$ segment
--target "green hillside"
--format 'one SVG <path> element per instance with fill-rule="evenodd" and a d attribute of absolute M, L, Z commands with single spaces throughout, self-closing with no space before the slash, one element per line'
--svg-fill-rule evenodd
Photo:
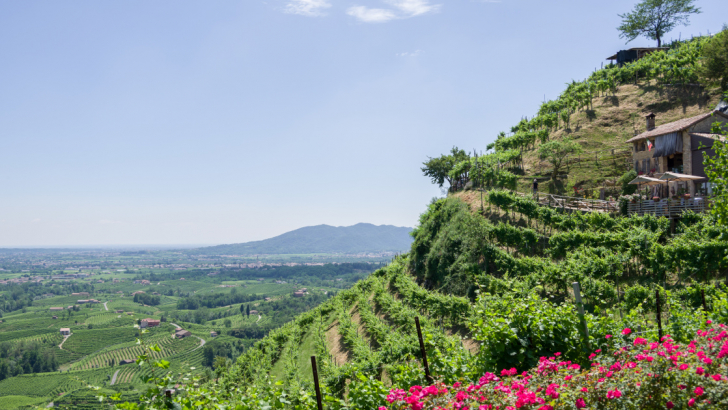
<path fill-rule="evenodd" d="M 328 408 L 375 408 L 388 405 L 383 398 L 391 388 L 426 384 L 414 319 L 420 317 L 431 374 L 442 383 L 474 383 L 484 374 L 514 368 L 521 372 L 537 367 L 540 359 L 559 351 L 563 360 L 588 365 L 591 351 L 611 348 L 606 335 L 619 335 L 623 328 L 642 329 L 641 337 L 654 342 L 658 337 L 655 291 L 662 297 L 661 331 L 680 343 L 689 343 L 708 318 L 721 323 L 728 321 L 728 295 L 722 281 L 728 266 L 724 259 L 728 246 L 710 217 L 693 216 L 683 219 L 672 236 L 667 221 L 652 217 L 628 218 L 596 213 L 583 215 L 561 213 L 505 191 L 494 190 L 487 194 L 487 213 L 483 217 L 462 200 L 455 197 L 434 202 L 422 216 L 410 253 L 330 300 L 275 331 L 241 356 L 219 381 L 205 387 L 215 390 L 215 401 L 249 407 L 258 402 L 291 404 L 292 408 L 314 408 L 310 355 L 316 355 Z M 589 337 L 584 339 L 571 282 L 580 282 Z M 188 398 L 213 405 L 193 389 Z M 715 371 L 726 372 L 726 361 L 722 358 Z M 704 310 L 700 292 L 704 293 L 709 312 Z"/>
<path fill-rule="evenodd" d="M 537 117 L 522 120 L 510 136 L 501 135 L 491 147 L 492 153 L 474 159 L 454 150 L 452 157 L 430 163 L 433 182 L 453 181 L 450 196 L 430 203 L 412 234 L 410 251 L 355 285 L 268 334 L 232 363 L 218 363 L 218 379 L 199 386 L 192 380 L 183 392 L 165 402 L 149 395 L 142 399 L 162 407 L 173 401 L 183 408 L 316 409 L 311 356 L 315 356 L 325 409 L 571 409 L 722 408 L 728 405 L 728 330 L 728 286 L 724 285 L 728 269 L 726 231 L 711 214 L 685 213 L 672 230 L 667 218 L 626 216 L 596 212 L 583 213 L 548 207 L 513 191 L 523 186 L 522 176 L 561 174 L 533 162 L 540 148 L 557 141 L 575 141 L 581 148 L 616 149 L 633 133 L 634 107 L 659 113 L 665 122 L 707 108 L 717 100 L 718 91 L 693 85 L 703 39 L 684 42 L 623 67 L 599 70 L 582 83 L 571 83 L 557 101 L 545 102 Z M 570 159 L 566 165 L 567 178 L 555 178 L 545 189 L 562 192 L 569 186 L 597 186 L 624 173 L 626 166 L 616 153 L 610 161 L 597 157 L 592 165 Z M 180 381 L 173 374 L 155 381 L 160 390 Z M 471 180 L 485 188 L 483 192 L 461 190 Z M 451 169 L 439 180 L 443 163 Z M 690 97 L 673 96 L 674 89 Z M 420 344 L 429 363 L 426 370 Z M 416 319 L 423 335 L 420 342 Z"/>
<path fill-rule="evenodd" d="M 245 255 L 268 254 L 295 254 L 338 253 L 349 254 L 383 252 L 400 252 L 408 249 L 412 241 L 409 235 L 411 228 L 384 225 L 378 226 L 365 223 L 361 223 L 348 227 L 335 227 L 327 225 L 320 225 L 300 228 L 266 240 L 201 248 L 184 251 L 190 254 L 215 255 Z"/>
<path fill-rule="evenodd" d="M 534 178 L 540 179 L 540 192 L 582 197 L 599 198 L 599 189 L 605 189 L 607 196 L 617 196 L 622 192 L 617 179 L 632 168 L 632 145 L 624 142 L 645 130 L 645 114 L 656 113 L 656 126 L 705 113 L 715 108 L 722 96 L 721 89 L 701 84 L 698 75 L 702 49 L 711 38 L 703 37 L 688 41 L 671 43 L 668 51 L 652 53 L 635 62 L 619 67 L 610 65 L 595 71 L 582 80 L 568 82 L 564 91 L 556 99 L 542 102 L 537 113 L 522 113 L 524 118 L 507 132 L 502 132 L 483 155 L 476 157 L 464 151 L 458 158 L 441 157 L 452 162 L 452 166 L 444 167 L 435 162 L 424 163 L 434 171 L 433 180 L 442 184 L 447 178 L 455 190 L 469 185 L 514 189 L 530 193 L 530 185 Z M 576 144 L 572 149 L 564 149 L 566 143 Z"/>

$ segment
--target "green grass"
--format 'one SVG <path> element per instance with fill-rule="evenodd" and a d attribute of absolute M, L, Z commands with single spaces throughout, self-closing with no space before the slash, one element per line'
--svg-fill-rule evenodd
<path fill-rule="evenodd" d="M 33 397 L 18 395 L 9 395 L 3 396 L 0 400 L 0 410 L 9 410 L 16 409 L 22 406 L 39 405 L 48 401 L 44 398 Z"/>

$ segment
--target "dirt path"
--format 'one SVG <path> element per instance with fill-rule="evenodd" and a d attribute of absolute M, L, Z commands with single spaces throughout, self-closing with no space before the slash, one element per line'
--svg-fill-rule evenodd
<path fill-rule="evenodd" d="M 326 341 L 326 345 L 337 366 L 340 366 L 348 362 L 350 358 L 350 353 L 343 344 L 341 336 L 338 332 L 339 325 L 338 320 L 334 320 L 334 322 L 327 328 L 325 333 Z"/>
<path fill-rule="evenodd" d="M 107 305 L 108 301 L 107 302 L 103 302 L 105 303 L 103 304 L 105 308 L 106 312 L 107 311 L 109 310 Z"/>
<path fill-rule="evenodd" d="M 116 371 L 112 377 L 110 385 L 114 385 L 116 381 L 118 373 L 120 372 L 120 370 L 116 370 Z"/>
<path fill-rule="evenodd" d="M 174 323 L 172 323 L 170 322 L 171 325 L 175 326 L 175 327 L 177 330 L 182 329 L 180 326 Z"/>
<path fill-rule="evenodd" d="M 203 347 L 205 345 L 206 341 L 198 336 L 192 335 L 192 337 L 198 338 L 201 342 L 199 346 L 191 350 L 190 352 L 194 352 L 194 351 L 199 349 Z"/>
<path fill-rule="evenodd" d="M 63 341 L 57 346 L 62 350 L 63 350 L 62 346 L 65 342 L 71 335 L 67 335 L 69 336 L 64 336 L 64 337 Z"/>
<path fill-rule="evenodd" d="M 257 321 L 256 319 L 256 323 L 260 321 L 262 317 L 263 316 L 259 315 Z"/>

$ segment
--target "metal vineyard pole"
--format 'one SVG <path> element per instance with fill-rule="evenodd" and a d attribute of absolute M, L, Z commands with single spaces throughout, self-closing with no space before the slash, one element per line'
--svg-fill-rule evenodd
<path fill-rule="evenodd" d="M 432 380 L 429 369 L 426 352 L 423 340 L 420 323 L 419 317 L 415 317 L 416 328 L 417 330 L 420 348 L 423 361 L 423 366 L 424 364 L 426 378 L 428 382 Z"/>
<path fill-rule="evenodd" d="M 663 336 L 662 324 L 661 315 L 661 306 L 659 290 L 655 290 L 656 296 L 656 317 L 658 328 L 659 341 L 661 341 Z"/>
<path fill-rule="evenodd" d="M 315 389 L 318 410 L 323 410 L 322 400 L 320 388 L 319 381 L 315 356 L 311 356 L 311 360 Z"/>
<path fill-rule="evenodd" d="M 591 350 L 589 346 L 589 337 L 587 323 L 586 324 L 584 309 L 580 292 L 580 286 L 578 282 L 573 282 L 572 284 L 576 303 L 577 305 L 578 311 L 581 327 L 582 332 L 581 332 L 584 339 L 584 342 L 588 350 Z"/>

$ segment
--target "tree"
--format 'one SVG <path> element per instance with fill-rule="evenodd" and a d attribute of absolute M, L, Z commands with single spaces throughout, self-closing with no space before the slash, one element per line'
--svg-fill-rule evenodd
<path fill-rule="evenodd" d="M 724 26 L 722 31 L 717 34 L 704 45 L 701 53 L 702 63 L 699 67 L 697 73 L 703 82 L 712 85 L 719 85 L 724 93 L 728 91 L 728 26 Z"/>
<path fill-rule="evenodd" d="M 661 46 L 663 36 L 674 28 L 678 24 L 688 25 L 690 14 L 699 14 L 702 10 L 693 6 L 694 0 L 644 0 L 635 6 L 632 12 L 618 15 L 622 18 L 622 24 L 617 28 L 620 32 L 620 38 L 627 38 L 627 43 L 640 36 L 644 36 L 650 39 L 657 41 L 657 47 Z"/>
<path fill-rule="evenodd" d="M 424 175 L 431 178 L 432 183 L 436 184 L 440 187 L 442 187 L 446 180 L 452 186 L 452 181 L 449 175 L 450 171 L 454 168 L 456 164 L 468 159 L 468 154 L 463 150 L 453 147 L 451 151 L 450 155 L 442 155 L 437 158 L 433 158 L 429 157 L 428 161 L 423 163 L 424 167 L 421 169 Z"/>
<path fill-rule="evenodd" d="M 637 191 L 638 186 L 634 184 L 628 184 L 637 177 L 637 173 L 633 170 L 628 171 L 619 178 L 618 182 L 621 186 L 622 190 L 622 195 L 628 195 L 632 194 Z"/>
<path fill-rule="evenodd" d="M 539 145 L 538 151 L 540 159 L 548 161 L 553 166 L 552 175 L 552 179 L 555 180 L 564 163 L 564 161 L 569 155 L 573 155 L 582 152 L 582 148 L 576 141 L 567 139 L 565 140 L 554 140 Z"/>
<path fill-rule="evenodd" d="M 706 174 L 713 186 L 712 190 L 714 197 L 711 213 L 716 217 L 718 224 L 724 228 L 728 227 L 728 144 L 715 142 L 712 147 L 716 154 L 712 158 L 705 156 L 704 160 L 705 170 Z M 712 133 L 728 135 L 725 129 L 721 128 L 720 123 L 714 123 Z"/>
<path fill-rule="evenodd" d="M 241 316 L 243 314 L 245 314 L 245 305 L 241 304 L 240 307 Z"/>
<path fill-rule="evenodd" d="M 249 318 L 250 314 L 250 305 L 247 305 L 246 308 L 246 314 Z"/>
<path fill-rule="evenodd" d="M 213 367 L 217 376 L 218 377 L 219 377 L 224 373 L 225 373 L 230 364 L 228 358 L 220 356 L 216 356 L 214 360 Z"/>

